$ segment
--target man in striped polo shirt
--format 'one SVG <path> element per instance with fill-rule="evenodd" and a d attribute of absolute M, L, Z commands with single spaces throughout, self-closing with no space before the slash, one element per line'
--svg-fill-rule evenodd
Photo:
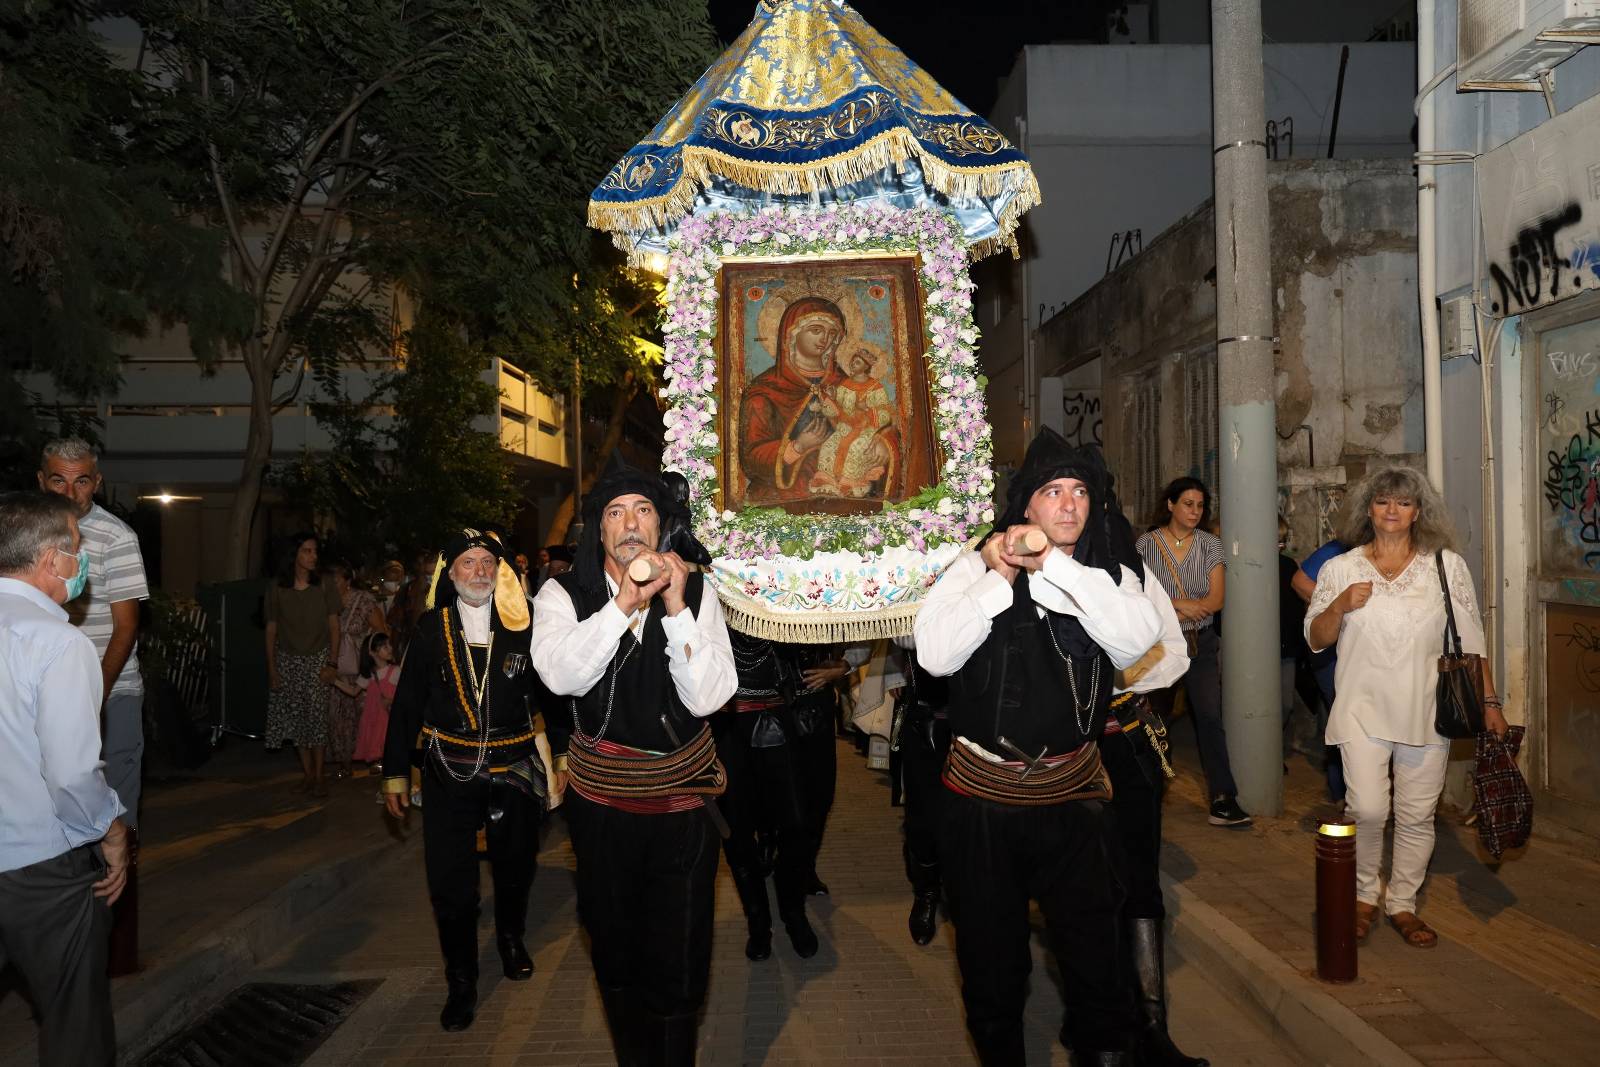
<path fill-rule="evenodd" d="M 106 696 L 102 710 L 104 775 L 125 809 L 124 819 L 136 850 L 143 748 L 142 717 L 143 688 L 136 651 L 139 626 L 139 602 L 149 596 L 138 540 L 132 528 L 93 501 L 102 484 L 96 449 L 79 438 L 52 440 L 43 450 L 38 478 L 41 489 L 67 497 L 75 504 L 81 538 L 89 560 L 88 590 L 65 606 L 73 623 L 90 639 L 99 657 Z M 128 893 L 117 911 L 112 954 L 112 975 L 127 973 L 136 968 L 135 892 Z M 136 859 L 129 872 L 130 891 L 136 875 Z"/>

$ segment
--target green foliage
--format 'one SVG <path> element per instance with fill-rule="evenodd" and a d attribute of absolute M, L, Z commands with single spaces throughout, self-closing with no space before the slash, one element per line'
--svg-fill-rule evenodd
<path fill-rule="evenodd" d="M 380 377 L 372 395 L 359 403 L 344 398 L 312 406 L 316 417 L 335 439 L 328 452 L 308 452 L 273 472 L 273 479 L 290 499 L 310 510 L 318 525 L 332 525 L 328 555 L 365 566 L 397 554 L 406 559 L 417 549 L 439 546 L 460 527 L 509 522 L 521 502 L 510 461 L 490 427 L 498 407 L 498 387 L 483 377 L 491 358 L 482 348 L 463 339 L 459 329 L 426 313 L 409 335 L 409 351 L 405 369 Z M 373 410 L 393 406 L 393 419 L 375 423 Z"/>
<path fill-rule="evenodd" d="M 191 225 L 174 211 L 170 194 L 184 182 L 181 164 L 152 133 L 157 106 L 148 86 L 131 71 L 118 67 L 87 26 L 108 11 L 95 0 L 39 0 L 0 8 L 0 344 L 0 484 L 30 478 L 38 442 L 52 430 L 82 431 L 82 425 L 42 424 L 17 375 L 33 372 L 47 374 L 62 395 L 87 401 L 111 391 L 118 382 L 118 358 L 130 336 L 142 335 L 151 323 L 187 323 L 191 351 L 207 361 L 246 327 L 248 319 L 216 274 L 220 245 L 215 234 Z"/>
<path fill-rule="evenodd" d="M 464 341 L 456 329 L 439 320 L 424 317 L 412 332 L 410 360 L 394 383 L 395 424 L 388 437 L 392 475 L 382 490 L 390 541 L 407 550 L 441 545 L 451 532 L 464 526 L 509 521 L 520 499 L 508 455 L 501 448 L 496 434 L 474 420 L 488 420 L 490 429 L 499 404 L 498 386 L 477 376 L 489 365 L 489 355 L 480 347 Z"/>
<path fill-rule="evenodd" d="M 584 226 L 589 190 L 711 61 L 716 48 L 702 2 L 609 0 L 275 0 L 141 0 L 128 11 L 150 31 L 151 52 L 172 80 L 170 107 L 194 165 L 189 202 L 224 226 L 228 198 L 241 227 L 284 228 L 285 260 L 258 264 L 281 287 L 306 270 L 346 264 L 370 278 L 400 283 L 479 342 L 490 343 L 553 391 L 568 386 L 574 357 L 583 362 L 585 385 L 603 389 L 632 366 L 632 336 L 655 318 L 607 240 Z M 309 329 L 323 302 L 314 300 L 299 321 L 264 325 L 272 329 Z M 330 209 L 339 216 L 337 234 L 318 234 Z"/>

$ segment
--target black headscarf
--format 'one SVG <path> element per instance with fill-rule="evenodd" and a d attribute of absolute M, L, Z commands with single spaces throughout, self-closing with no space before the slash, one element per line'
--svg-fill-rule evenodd
<path fill-rule="evenodd" d="M 658 551 L 677 551 L 688 562 L 708 564 L 710 557 L 692 534 L 687 499 L 687 483 L 680 474 L 673 476 L 682 482 L 677 494 L 661 475 L 632 467 L 618 451 L 613 451 L 604 470 L 584 501 L 582 535 L 577 546 L 575 568 L 579 584 L 591 593 L 605 594 L 607 590 L 604 568 L 605 558 L 600 536 L 601 517 L 608 505 L 619 497 L 637 494 L 650 499 L 660 517 L 660 542 L 656 547 Z"/>
<path fill-rule="evenodd" d="M 1022 464 L 1008 484 L 1006 507 L 993 529 L 998 534 L 1026 522 L 1025 513 L 1033 494 L 1049 482 L 1061 478 L 1075 478 L 1089 489 L 1091 508 L 1084 529 L 1073 550 L 1073 556 L 1082 565 L 1104 569 L 1119 584 L 1123 565 L 1137 576 L 1142 574 L 1142 562 L 1134 548 L 1133 532 L 1116 499 L 1113 478 L 1098 447 L 1092 445 L 1072 446 L 1052 428 L 1042 428 L 1027 450 Z"/>

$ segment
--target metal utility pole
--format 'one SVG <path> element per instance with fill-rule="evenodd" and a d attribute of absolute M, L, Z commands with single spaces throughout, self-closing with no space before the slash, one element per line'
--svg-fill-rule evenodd
<path fill-rule="evenodd" d="M 1220 495 L 1226 586 L 1222 647 L 1223 705 L 1231 763 L 1242 807 L 1253 814 L 1276 815 L 1282 811 L 1282 772 L 1278 605 L 1279 585 L 1276 544 L 1277 452 L 1274 379 L 1274 325 L 1272 316 L 1260 0 L 1212 0 L 1212 52 Z"/>

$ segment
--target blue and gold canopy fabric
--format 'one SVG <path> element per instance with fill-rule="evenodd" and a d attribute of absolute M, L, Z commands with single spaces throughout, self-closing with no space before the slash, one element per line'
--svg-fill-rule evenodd
<path fill-rule="evenodd" d="M 591 195 L 588 224 L 612 233 L 618 245 L 635 256 L 662 250 L 684 216 L 709 210 L 878 201 L 898 208 L 939 207 L 959 219 L 975 258 L 1015 245 L 1013 233 L 1021 215 L 1040 201 L 1038 185 L 1026 157 L 989 123 L 967 109 L 841 0 L 760 0 L 752 23 L 638 146 L 627 152 Z"/>

